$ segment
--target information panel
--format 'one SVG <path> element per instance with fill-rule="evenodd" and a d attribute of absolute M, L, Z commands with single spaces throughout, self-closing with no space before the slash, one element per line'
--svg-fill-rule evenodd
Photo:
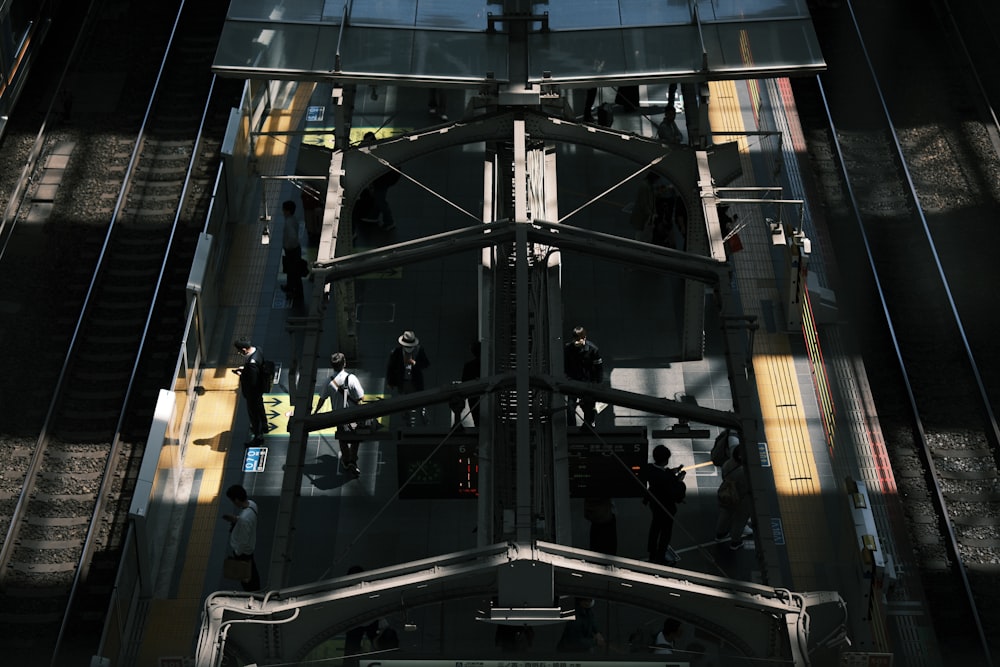
<path fill-rule="evenodd" d="M 254 473 L 264 472 L 266 464 L 268 447 L 248 447 L 245 452 L 243 472 Z"/>
<path fill-rule="evenodd" d="M 613 432 L 590 434 L 568 434 L 570 497 L 579 498 L 613 497 L 618 498 L 644 496 L 643 486 L 638 477 L 642 467 L 648 460 L 648 442 L 643 428 L 633 429 L 617 429 Z"/>
<path fill-rule="evenodd" d="M 434 452 L 438 445 L 434 443 L 401 442 L 397 448 L 397 473 L 400 490 L 399 497 L 405 499 L 443 499 L 476 498 L 478 494 L 478 462 L 476 445 L 444 443 Z"/>

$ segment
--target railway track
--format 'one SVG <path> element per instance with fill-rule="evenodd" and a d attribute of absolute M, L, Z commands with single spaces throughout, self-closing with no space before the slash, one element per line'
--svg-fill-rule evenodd
<path fill-rule="evenodd" d="M 997 321 L 994 289 L 984 277 L 994 272 L 995 254 L 984 238 L 997 238 L 1000 163 L 995 148 L 989 96 L 975 82 L 975 70 L 956 46 L 956 35 L 942 34 L 943 17 L 937 5 L 907 6 L 848 3 L 818 14 L 816 24 L 830 71 L 815 81 L 793 84 L 840 264 L 856 270 L 854 325 L 859 334 L 881 426 L 905 510 L 912 553 L 894 553 L 904 571 L 918 571 L 943 655 L 956 664 L 992 665 L 1000 648 L 994 628 L 1000 627 L 1000 613 L 992 599 L 999 591 L 1000 519 L 997 490 L 998 432 L 992 406 L 1000 392 L 1000 358 L 991 342 Z M 905 664 L 935 664 L 935 656 L 907 654 Z"/>
<path fill-rule="evenodd" d="M 40 158 L 25 170 L 30 179 L 22 202 L 11 200 L 0 271 L 14 294 L 26 295 L 17 302 L 18 326 L 4 331 L 4 341 L 31 384 L 4 396 L 13 411 L 0 432 L 0 448 L 5 473 L 0 488 L 0 529 L 5 538 L 0 555 L 0 641 L 15 664 L 86 664 L 98 644 L 117 565 L 129 503 L 159 389 L 171 386 L 184 326 L 187 275 L 208 206 L 208 197 L 230 108 L 238 103 L 241 82 L 215 83 L 210 69 L 226 9 L 222 3 L 176 2 L 102 6 L 65 86 L 77 92 L 71 109 L 59 107 L 42 122 L 31 154 Z M 92 68 L 118 73 L 119 94 L 106 101 L 89 89 Z M 0 153 L 26 154 L 20 141 L 5 141 Z"/>

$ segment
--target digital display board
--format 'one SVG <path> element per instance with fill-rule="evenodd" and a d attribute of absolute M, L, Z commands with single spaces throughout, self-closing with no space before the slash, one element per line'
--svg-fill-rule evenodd
<path fill-rule="evenodd" d="M 411 443 L 403 442 L 397 448 L 397 473 L 400 490 L 399 497 L 403 499 L 443 499 L 476 498 L 478 494 L 478 460 L 476 445 L 444 443 L 435 453 L 436 443 Z"/>
<path fill-rule="evenodd" d="M 648 460 L 648 443 L 644 429 L 618 429 L 616 433 L 586 434 L 568 434 L 569 468 L 569 482 L 571 498 L 615 497 L 643 497 L 644 485 L 637 479 L 642 467 Z"/>

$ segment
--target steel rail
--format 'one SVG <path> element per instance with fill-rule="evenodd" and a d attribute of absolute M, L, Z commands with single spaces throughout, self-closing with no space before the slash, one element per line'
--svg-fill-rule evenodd
<path fill-rule="evenodd" d="M 5 540 L 0 547 L 0 584 L 4 581 L 8 566 L 16 546 L 16 538 L 34 487 L 34 482 L 43 459 L 49 439 L 49 431 L 62 395 L 65 382 L 76 348 L 77 340 L 86 318 L 97 280 L 102 271 L 110 239 L 117 217 L 129 179 L 136 165 L 137 155 L 156 94 L 156 90 L 166 62 L 180 15 L 184 5 L 182 0 L 166 49 L 137 139 L 136 146 L 126 171 L 124 182 L 103 242 L 81 309 L 81 314 L 77 321 L 60 370 L 49 406 L 27 469 L 27 474 L 12 515 Z M 19 201 L 27 191 L 20 187 Z M 45 118 L 53 112 L 51 104 Z M 20 200 L 15 207 L 20 209 Z M 116 458 L 109 455 L 109 460 Z"/>
<path fill-rule="evenodd" d="M 966 40 L 963 36 L 961 27 L 959 26 L 952 9 L 950 0 L 939 0 L 953 32 L 954 37 L 976 86 L 985 107 L 982 112 L 991 120 L 988 132 L 995 151 L 1000 152 L 1000 122 L 994 102 L 989 94 L 970 51 Z M 989 29 L 990 34 L 994 43 L 999 43 L 992 29 Z M 991 27 L 986 23 L 987 28 Z"/>
<path fill-rule="evenodd" d="M 27 157 L 16 186 L 0 219 L 0 238 L 4 238 L 0 248 L 0 260 L 5 255 L 7 246 L 16 225 L 16 218 L 23 202 L 26 189 L 31 182 L 31 176 L 35 170 L 48 137 L 48 120 L 52 116 L 58 96 L 53 94 L 38 132 Z M 68 73 L 73 65 L 82 46 L 84 36 L 89 34 L 89 28 L 94 18 L 94 6 L 97 0 L 90 0 L 90 4 L 86 12 L 84 21 L 67 57 L 65 65 L 53 89 L 62 90 Z M 0 140 L 4 135 L 0 134 Z"/>
<path fill-rule="evenodd" d="M 960 579 L 963 597 L 974 624 L 982 653 L 988 665 L 993 665 L 988 642 L 950 515 L 942 490 L 941 480 L 937 472 L 904 357 L 897 329 L 892 317 L 875 256 L 863 218 L 859 202 L 849 176 L 845 158 L 820 75 L 817 82 L 831 132 L 831 140 L 853 213 L 859 229 L 867 260 L 875 282 L 875 287 L 905 389 L 906 397 L 916 430 L 923 461 L 927 468 L 934 506 L 941 519 L 939 528 L 944 537 L 945 547 L 951 559 L 953 573 Z M 996 422 L 975 360 L 925 216 L 877 74 L 871 59 L 852 4 L 849 0 L 847 5 L 858 41 L 881 107 L 892 141 L 895 161 L 903 176 L 908 194 L 924 233 L 926 243 L 932 253 L 937 273 L 946 294 L 951 313 L 979 391 L 979 398 L 996 437 Z"/>
<path fill-rule="evenodd" d="M 126 419 L 140 365 L 142 361 L 154 314 L 180 221 L 192 173 L 199 158 L 198 147 L 201 141 L 216 81 L 213 75 L 202 111 L 187 168 L 184 175 L 184 185 L 179 199 L 153 293 L 125 391 L 112 442 L 111 450 L 101 478 L 101 483 L 77 567 L 53 652 L 53 667 L 55 666 L 71 615 L 72 608 L 82 581 L 86 581 L 99 532 L 97 528 L 103 509 L 100 499 L 105 498 L 110 492 L 114 483 L 114 473 L 121 448 L 121 432 Z M 154 105 L 160 98 L 160 85 L 167 62 L 174 54 L 174 41 L 177 35 L 177 27 L 184 12 L 186 0 L 181 0 L 146 110 L 139 131 L 138 139 L 126 172 L 111 222 L 113 227 L 124 207 L 126 195 L 132 184 Z M 85 304 L 81 318 L 86 317 L 87 309 Z M 90 299 L 91 293 L 88 289 L 86 304 Z M 104 250 L 99 264 L 103 266 Z M 78 333 L 74 332 L 73 345 Z M 57 387 L 56 396 L 60 393 Z"/>
<path fill-rule="evenodd" d="M 107 269 L 111 236 L 124 206 L 125 199 L 136 171 L 154 106 L 160 95 L 160 85 L 167 62 L 173 55 L 178 26 L 185 7 L 185 0 L 181 0 L 171 30 L 134 147 L 88 288 L 55 386 L 50 404 L 28 467 L 28 471 L 12 516 L 6 539 L 0 549 L 0 578 L 6 570 L 16 548 L 16 537 L 24 520 L 27 509 L 50 438 L 50 432 L 65 390 L 70 368 L 76 355 L 80 333 L 93 301 L 99 276 Z M 78 591 L 89 572 L 89 565 L 99 533 L 98 525 L 105 508 L 102 500 L 109 496 L 114 481 L 121 445 L 120 433 L 145 345 L 146 338 L 165 271 L 181 210 L 179 205 L 167 247 L 164 252 L 154 296 L 150 301 L 145 325 L 136 356 L 133 360 L 129 383 L 122 400 L 121 410 L 114 433 L 109 433 L 112 443 L 104 464 L 99 490 L 95 496 L 95 502 L 60 623 L 59 629 L 51 654 L 51 664 L 56 665 Z M 198 154 L 194 150 L 185 176 L 185 190 Z M 202 116 L 198 134 L 199 139 L 212 96 L 210 91 Z M 19 198 L 24 196 L 25 189 L 21 188 Z M 53 110 L 51 104 L 45 120 Z"/>

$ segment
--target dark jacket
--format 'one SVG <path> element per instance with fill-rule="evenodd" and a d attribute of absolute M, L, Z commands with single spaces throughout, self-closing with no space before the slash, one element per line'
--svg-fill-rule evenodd
<path fill-rule="evenodd" d="M 721 471 L 722 480 L 731 480 L 735 483 L 738 490 L 741 501 L 749 497 L 751 493 L 750 484 L 745 465 L 739 462 L 735 458 L 731 457 L 723 464 Z"/>
<path fill-rule="evenodd" d="M 386 385 L 391 388 L 401 389 L 405 384 L 404 349 L 398 345 L 390 354 L 387 364 L 386 373 Z M 423 370 L 429 366 L 429 361 L 421 346 L 417 346 L 413 353 L 416 362 L 411 369 L 411 378 L 414 390 L 419 391 L 424 390 Z"/>
<path fill-rule="evenodd" d="M 260 349 L 256 348 L 253 353 L 246 355 L 240 375 L 240 385 L 241 391 L 244 397 L 255 397 L 260 396 L 263 392 L 262 370 L 263 356 Z"/>
<path fill-rule="evenodd" d="M 603 379 L 603 361 L 597 346 L 588 339 L 583 346 L 577 346 L 574 340 L 564 345 L 564 370 L 567 377 L 574 380 L 600 383 Z"/>
<path fill-rule="evenodd" d="M 660 467 L 652 463 L 647 463 L 644 467 L 642 473 L 642 480 L 646 483 L 648 495 L 654 498 L 671 513 L 675 512 L 677 503 L 682 502 L 686 494 L 686 485 L 672 469 Z M 654 511 L 662 511 L 657 503 L 653 504 L 647 496 L 644 502 L 650 503 Z"/>

